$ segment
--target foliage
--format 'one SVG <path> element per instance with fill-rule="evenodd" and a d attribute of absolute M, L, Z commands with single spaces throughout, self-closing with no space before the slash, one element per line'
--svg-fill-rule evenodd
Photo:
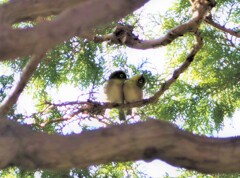
<path fill-rule="evenodd" d="M 239 174 L 235 173 L 236 174 L 215 174 L 211 175 L 209 174 L 202 174 L 195 171 L 182 170 L 180 175 L 177 177 L 182 178 L 189 177 L 204 178 L 232 178 L 239 177 Z"/>
<path fill-rule="evenodd" d="M 9 91 L 9 90 L 12 86 L 13 81 L 13 77 L 11 76 L 5 75 L 1 75 L 0 78 L 0 101 L 4 101 L 3 100 L 6 96 L 6 92 Z"/>

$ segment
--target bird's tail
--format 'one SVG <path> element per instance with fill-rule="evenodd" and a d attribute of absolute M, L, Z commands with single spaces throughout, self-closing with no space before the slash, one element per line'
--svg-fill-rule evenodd
<path fill-rule="evenodd" d="M 125 114 L 123 109 L 119 109 L 119 118 L 121 121 L 126 120 Z"/>
<path fill-rule="evenodd" d="M 127 111 L 127 115 L 132 115 L 132 109 L 128 109 Z"/>

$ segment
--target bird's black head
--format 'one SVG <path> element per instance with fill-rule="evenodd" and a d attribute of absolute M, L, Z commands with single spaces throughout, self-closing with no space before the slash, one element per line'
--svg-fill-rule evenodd
<path fill-rule="evenodd" d="M 145 77 L 142 75 L 141 74 L 137 82 L 137 86 L 140 88 L 143 88 L 144 84 L 145 86 L 146 81 Z"/>
<path fill-rule="evenodd" d="M 120 70 L 116 71 L 112 73 L 111 74 L 109 78 L 110 79 L 122 79 L 126 80 L 127 78 L 126 73 L 124 71 Z"/>

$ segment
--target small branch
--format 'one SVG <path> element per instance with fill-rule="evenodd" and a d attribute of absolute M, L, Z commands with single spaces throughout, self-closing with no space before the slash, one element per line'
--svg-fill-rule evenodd
<path fill-rule="evenodd" d="M 204 20 L 205 22 L 222 31 L 228 33 L 233 36 L 237 37 L 238 39 L 240 36 L 240 32 L 235 31 L 231 29 L 226 28 L 223 26 L 222 26 L 219 24 L 213 21 L 212 17 L 211 16 L 207 16 Z"/>
<path fill-rule="evenodd" d="M 133 27 L 126 26 L 122 25 L 118 25 L 115 29 L 113 33 L 102 36 L 95 36 L 93 41 L 97 43 L 107 41 L 109 45 L 110 44 L 114 44 L 125 45 L 131 48 L 144 50 L 149 49 L 156 48 L 161 46 L 165 46 L 169 44 L 174 40 L 179 37 L 184 35 L 186 32 L 195 31 L 194 29 L 200 24 L 195 23 L 195 19 L 185 24 L 183 24 L 171 30 L 164 36 L 158 39 L 150 40 L 142 40 L 137 37 L 139 36 L 134 35 L 133 32 Z"/>
<path fill-rule="evenodd" d="M 32 57 L 26 65 L 23 70 L 19 80 L 15 86 L 13 87 L 11 92 L 10 93 L 3 101 L 0 105 L 0 117 L 5 117 L 9 111 L 17 101 L 24 88 L 26 87 L 27 83 L 30 79 L 33 74 L 37 68 L 37 67 L 44 55 L 43 54 L 41 55 L 36 55 L 32 56 Z"/>
<path fill-rule="evenodd" d="M 195 135 L 191 133 L 181 130 L 174 125 L 163 121 L 150 119 L 146 122 L 142 122 L 128 125 L 123 124 L 100 129 L 92 131 L 85 131 L 78 135 L 59 136 L 55 134 L 49 135 L 45 133 L 37 132 L 32 131 L 29 127 L 25 126 L 6 120 L 0 120 L 0 142 L 1 148 L 0 161 L 0 169 L 10 166 L 17 166 L 28 170 L 45 169 L 57 169 L 65 170 L 73 168 L 84 168 L 92 165 L 105 164 L 111 162 L 120 162 L 140 160 L 151 161 L 155 159 L 160 159 L 174 166 L 181 167 L 207 173 L 231 173 L 240 172 L 240 150 L 240 137 L 216 138 Z"/>
<path fill-rule="evenodd" d="M 152 97 L 148 99 L 148 102 L 156 102 L 163 93 L 176 81 L 183 72 L 187 70 L 187 69 L 190 65 L 194 59 L 194 58 L 198 51 L 202 48 L 203 44 L 202 38 L 201 37 L 198 31 L 195 35 L 197 43 L 195 45 L 192 50 L 188 55 L 185 62 L 177 69 L 174 71 L 172 77 L 164 83 L 159 91 Z"/>
<path fill-rule="evenodd" d="M 54 123 L 58 123 L 66 121 L 68 121 L 72 118 L 57 118 L 53 120 L 51 120 L 37 125 L 42 128 Z"/>
<path fill-rule="evenodd" d="M 45 101 L 45 104 L 56 107 L 60 107 L 65 106 L 74 105 L 78 104 L 76 105 L 87 105 L 91 103 L 90 101 L 71 101 L 60 103 L 52 103 L 48 101 Z"/>

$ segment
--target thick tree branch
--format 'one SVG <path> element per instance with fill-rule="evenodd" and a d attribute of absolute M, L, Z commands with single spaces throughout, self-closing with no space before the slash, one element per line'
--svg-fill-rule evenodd
<path fill-rule="evenodd" d="M 172 165 L 207 173 L 232 173 L 240 171 L 240 144 L 240 137 L 228 138 L 214 138 L 194 135 L 185 131 L 179 129 L 172 124 L 163 121 L 149 120 L 150 121 L 128 125 L 123 124 L 93 131 L 86 131 L 78 135 L 63 136 L 55 135 L 48 135 L 44 133 L 35 133 L 25 126 L 18 125 L 10 121 L 4 120 L 0 120 L 0 144 L 2 144 L 0 158 L 0 168 L 4 168 L 10 166 L 18 166 L 27 169 L 59 169 L 82 168 L 93 165 L 108 163 L 114 161 L 126 161 L 143 160 L 150 161 L 156 159 L 160 159 L 167 162 Z"/>
<path fill-rule="evenodd" d="M 39 49 L 43 50 L 47 50 L 53 47 L 57 44 L 74 36 L 80 36 L 86 33 L 94 27 L 116 20 L 132 12 L 141 6 L 149 0 L 120 0 L 122 1 L 114 0 L 90 0 L 81 3 L 75 6 L 64 11 L 55 19 L 50 22 L 46 22 L 38 25 L 38 26 L 28 29 L 13 29 L 7 25 L 0 25 L 0 42 L 0 60 L 12 58 L 20 57 L 33 54 L 38 53 Z"/>
<path fill-rule="evenodd" d="M 12 90 L 10 93 L 3 101 L 0 105 L 0 117 L 6 117 L 6 116 L 9 111 L 17 101 L 20 95 L 30 79 L 33 74 L 37 68 L 37 67 L 44 55 L 42 54 L 40 55 L 36 55 L 32 56 L 26 66 L 25 66 L 18 82 L 12 89 Z"/>
<path fill-rule="evenodd" d="M 207 16 L 204 20 L 205 20 L 205 22 L 222 31 L 230 34 L 231 35 L 239 38 L 240 36 L 240 32 L 235 31 L 231 29 L 225 28 L 227 27 L 222 26 L 219 24 L 213 21 L 212 17 L 211 16 Z"/>
<path fill-rule="evenodd" d="M 12 24 L 14 23 L 33 20 L 40 16 L 44 17 L 52 15 L 56 15 L 63 11 L 64 9 L 73 7 L 74 6 L 86 1 L 87 0 L 67 0 L 69 1 L 61 0 L 50 0 L 52 1 L 46 0 L 37 1 L 33 0 L 20 0 L 22 1 L 16 0 L 11 0 L 11 1 L 5 4 L 0 7 L 0 23 Z"/>

